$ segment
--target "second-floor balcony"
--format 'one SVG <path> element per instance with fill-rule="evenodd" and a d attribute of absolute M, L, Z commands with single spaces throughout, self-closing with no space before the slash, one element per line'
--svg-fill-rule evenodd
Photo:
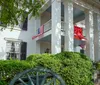
<path fill-rule="evenodd" d="M 44 26 L 44 33 L 52 29 L 51 19 L 45 23 Z M 61 22 L 61 31 L 64 32 L 64 24 L 65 24 L 62 20 Z M 38 29 L 36 29 L 36 34 L 38 34 Z"/>
<path fill-rule="evenodd" d="M 49 32 L 51 34 L 52 31 L 50 31 L 52 28 L 52 20 L 51 19 L 48 21 L 44 24 L 43 23 L 44 27 L 44 33 L 48 34 Z M 86 36 L 86 31 L 85 24 L 83 25 L 82 26 L 79 22 L 78 26 L 74 26 L 74 34 L 76 32 L 75 29 L 76 27 L 78 33 L 79 32 L 81 31 L 78 31 L 79 29 L 83 32 L 82 33 L 81 32 L 82 36 Z M 63 21 L 61 21 L 61 35 L 63 35 L 64 37 L 65 31 L 65 26 L 63 25 L 67 24 Z M 40 28 L 36 30 L 36 33 L 39 34 L 40 32 L 39 33 L 40 29 L 39 31 Z M 42 26 L 41 25 L 41 27 L 42 27 Z"/>

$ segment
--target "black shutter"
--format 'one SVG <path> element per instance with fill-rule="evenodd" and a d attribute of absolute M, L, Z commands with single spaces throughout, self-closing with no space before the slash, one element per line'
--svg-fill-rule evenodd
<path fill-rule="evenodd" d="M 84 54 L 84 50 L 82 49 L 81 48 L 80 53 Z"/>
<path fill-rule="evenodd" d="M 27 17 L 24 23 L 23 22 L 22 30 L 26 30 L 27 32 L 27 27 L 28 21 Z"/>
<path fill-rule="evenodd" d="M 27 43 L 26 42 L 22 42 L 21 45 L 21 54 L 20 58 L 21 60 L 25 60 L 26 59 L 27 47 Z"/>

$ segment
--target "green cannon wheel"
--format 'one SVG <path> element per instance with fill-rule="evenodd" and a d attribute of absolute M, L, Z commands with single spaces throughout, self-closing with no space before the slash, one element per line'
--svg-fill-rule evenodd
<path fill-rule="evenodd" d="M 65 85 L 65 83 L 63 79 L 61 78 L 62 77 L 48 69 L 44 68 L 32 68 L 34 69 L 29 69 L 22 72 L 15 76 L 12 80 L 9 85 Z"/>

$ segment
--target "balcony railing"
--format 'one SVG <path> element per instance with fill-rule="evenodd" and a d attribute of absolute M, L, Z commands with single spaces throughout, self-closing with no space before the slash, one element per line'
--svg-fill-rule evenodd
<path fill-rule="evenodd" d="M 61 21 L 61 31 L 64 32 L 64 23 L 65 25 L 64 21 Z"/>
<path fill-rule="evenodd" d="M 46 32 L 50 30 L 51 30 L 51 20 L 47 21 L 44 25 L 44 32 Z"/>
<path fill-rule="evenodd" d="M 44 26 L 44 32 L 46 32 L 52 29 L 51 26 L 52 26 L 51 23 L 51 19 L 45 23 Z M 61 22 L 61 31 L 64 32 L 64 24 L 65 24 L 62 20 Z M 36 31 L 36 34 L 38 34 L 38 28 Z"/>

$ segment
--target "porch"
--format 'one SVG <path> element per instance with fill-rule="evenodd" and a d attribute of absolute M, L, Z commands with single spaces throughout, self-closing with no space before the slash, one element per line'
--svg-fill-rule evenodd
<path fill-rule="evenodd" d="M 100 48 L 99 39 L 100 41 L 99 37 L 100 31 L 98 27 L 99 27 L 100 17 L 97 12 L 93 11 L 91 10 L 93 9 L 89 9 L 86 7 L 84 6 L 89 6 L 84 3 L 86 2 L 81 2 L 81 3 L 76 1 L 74 2 L 65 1 L 60 3 L 55 0 L 50 7 L 46 9 L 36 21 L 37 22 L 39 22 L 36 30 L 36 34 L 38 34 L 38 28 L 42 25 L 44 25 L 44 34 L 40 37 L 36 38 L 36 42 L 39 42 L 45 39 L 46 41 L 47 37 L 49 40 L 48 36 L 52 36 L 51 37 L 49 41 L 49 45 L 51 52 L 51 53 L 55 54 L 61 52 L 61 48 L 63 44 L 64 48 L 64 50 L 67 51 L 75 51 L 75 46 L 77 46 L 80 44 L 76 45 L 75 42 L 77 40 L 75 40 L 73 36 L 74 36 L 74 26 L 77 26 L 82 28 L 83 32 L 83 36 L 86 36 L 87 41 L 85 45 L 86 45 L 86 55 L 91 57 L 90 58 L 94 61 L 94 60 L 98 60 L 99 58 L 100 53 L 99 52 Z M 64 40 L 62 40 L 63 38 L 61 37 L 64 37 Z M 61 43 L 63 42 L 64 44 Z M 78 43 L 77 41 L 76 43 Z M 42 51 L 41 53 L 43 53 Z M 97 59 L 96 57 L 97 55 Z"/>
<path fill-rule="evenodd" d="M 42 53 L 40 54 L 45 53 L 51 53 L 52 51 L 51 52 L 52 48 L 51 37 L 51 34 L 38 40 L 37 41 L 38 45 L 37 50 L 38 48 L 37 53 Z M 78 52 L 86 54 L 85 53 L 86 50 L 85 49 L 81 49 L 83 48 L 79 45 L 84 45 L 85 43 L 85 41 L 78 40 L 74 39 L 74 52 Z M 65 51 L 64 47 L 65 43 L 64 44 L 65 39 L 63 38 L 65 38 L 62 34 L 61 39 L 61 52 Z"/>

